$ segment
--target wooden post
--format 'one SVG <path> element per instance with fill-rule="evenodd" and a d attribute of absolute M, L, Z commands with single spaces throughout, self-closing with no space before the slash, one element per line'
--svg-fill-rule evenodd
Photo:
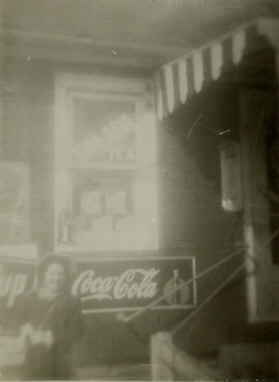
<path fill-rule="evenodd" d="M 266 89 L 245 88 L 240 92 L 240 132 L 244 194 L 244 236 L 247 248 L 247 293 L 248 321 L 253 322 L 260 320 L 268 321 L 279 319 L 279 300 L 277 291 L 279 279 L 279 269 L 273 264 L 271 247 L 272 235 L 270 227 L 270 219 L 269 202 L 265 193 L 268 189 L 265 136 L 266 132 L 265 118 L 274 95 L 274 91 Z M 274 19 L 258 19 L 257 28 L 259 35 L 263 36 L 268 43 L 266 47 L 273 47 L 276 58 L 275 62 L 277 74 L 277 95 L 279 84 L 279 21 Z"/>
<path fill-rule="evenodd" d="M 266 126 L 264 124 L 265 109 L 268 104 L 270 96 L 268 92 L 251 89 L 243 89 L 240 95 L 240 130 L 242 157 L 244 200 L 244 236 L 247 248 L 247 295 L 248 317 L 249 321 L 251 322 L 267 316 L 268 297 L 264 291 L 269 276 L 271 263 L 271 234 L 269 224 L 269 205 L 268 200 L 264 194 L 268 187 L 267 180 L 265 133 Z"/>
<path fill-rule="evenodd" d="M 154 334 L 151 338 L 151 347 L 150 351 L 151 355 L 151 363 L 152 381 L 174 381 L 174 371 L 172 366 L 173 364 L 173 359 L 172 338 L 171 334 L 167 332 L 161 332 Z"/>

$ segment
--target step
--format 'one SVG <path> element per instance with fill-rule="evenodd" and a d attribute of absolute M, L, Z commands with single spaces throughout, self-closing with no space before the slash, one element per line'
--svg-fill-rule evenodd
<path fill-rule="evenodd" d="M 277 379 L 279 369 L 277 364 L 278 364 L 277 354 L 279 354 L 279 345 L 272 343 L 239 343 L 237 344 L 230 344 L 221 346 L 219 354 L 218 365 L 223 375 L 227 378 L 239 379 L 240 378 L 272 379 L 273 380 Z"/>
<path fill-rule="evenodd" d="M 151 380 L 151 368 L 149 364 L 142 363 L 144 364 L 128 364 L 106 365 L 99 365 L 81 368 L 77 369 L 77 380 L 103 380 L 110 381 L 117 380 L 126 381 L 124 380 L 130 381 L 134 380 L 141 381 L 146 381 Z"/>

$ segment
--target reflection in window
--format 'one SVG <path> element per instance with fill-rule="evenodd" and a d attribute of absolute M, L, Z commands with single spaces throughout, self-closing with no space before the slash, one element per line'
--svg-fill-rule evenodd
<path fill-rule="evenodd" d="M 75 94 L 66 93 L 70 100 L 71 110 L 64 109 L 62 124 L 56 125 L 56 233 L 57 247 L 61 249 L 110 250 L 146 250 L 157 249 L 157 202 L 156 183 L 154 115 L 152 111 L 146 109 L 144 95 L 135 97 L 126 94 L 114 95 L 110 92 L 97 94 L 93 91 Z"/>

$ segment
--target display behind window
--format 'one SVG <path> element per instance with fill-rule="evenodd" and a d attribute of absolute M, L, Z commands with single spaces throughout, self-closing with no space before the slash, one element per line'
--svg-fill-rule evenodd
<path fill-rule="evenodd" d="M 158 248 L 157 221 L 156 139 L 155 132 L 155 121 L 152 108 L 150 104 L 144 81 L 139 81 L 115 79 L 111 81 L 107 78 L 93 77 L 86 84 L 82 78 L 75 78 L 75 85 L 66 76 L 66 81 L 58 81 L 56 88 L 55 162 L 55 210 L 56 222 L 55 226 L 56 248 L 62 250 L 107 250 L 111 251 L 128 250 L 153 250 Z"/>

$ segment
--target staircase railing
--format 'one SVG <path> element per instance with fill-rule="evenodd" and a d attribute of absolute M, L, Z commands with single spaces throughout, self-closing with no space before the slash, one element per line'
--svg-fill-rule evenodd
<path fill-rule="evenodd" d="M 215 270 L 232 259 L 243 254 L 245 252 L 245 248 L 241 248 L 236 250 L 221 260 L 210 266 L 193 277 L 184 282 L 179 283 L 176 287 L 154 300 L 150 303 L 143 307 L 139 308 L 133 313 L 129 315 L 123 316 L 123 321 L 128 322 L 132 320 L 158 305 L 160 303 L 168 297 L 170 297 L 187 286 L 207 275 Z"/>
<path fill-rule="evenodd" d="M 186 286 L 207 275 L 232 259 L 245 253 L 245 258 L 242 264 L 235 269 L 221 284 L 216 287 L 208 297 L 193 311 L 185 318 L 178 323 L 168 332 L 161 332 L 157 333 L 151 337 L 150 347 L 152 380 L 167 380 L 171 381 L 175 380 L 178 375 L 191 380 L 195 379 L 212 380 L 220 379 L 220 375 L 214 370 L 207 365 L 199 361 L 193 357 L 175 347 L 172 340 L 173 336 L 191 320 L 202 311 L 203 308 L 209 303 L 245 269 L 247 270 L 247 264 L 250 263 L 249 270 L 253 272 L 256 270 L 256 254 L 250 255 L 244 247 L 235 251 L 190 279 L 182 283 L 172 290 L 168 292 L 167 296 L 170 296 Z M 124 321 L 129 322 L 152 308 L 161 302 L 167 295 L 163 295 L 144 307 L 129 315 L 124 317 Z M 257 248 L 258 253 L 273 241 L 279 234 L 278 228 L 261 247 Z M 255 265 L 251 269 L 251 263 Z"/>

